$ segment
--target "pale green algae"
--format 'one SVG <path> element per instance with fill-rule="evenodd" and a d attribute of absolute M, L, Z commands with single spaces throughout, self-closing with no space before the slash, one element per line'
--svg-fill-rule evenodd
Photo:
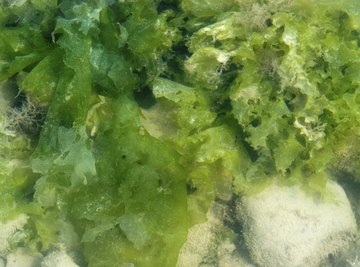
<path fill-rule="evenodd" d="M 211 203 L 217 198 L 228 200 L 233 194 L 254 192 L 262 189 L 275 177 L 286 183 L 299 183 L 312 192 L 324 192 L 329 162 L 344 162 L 339 168 L 350 168 L 358 172 L 356 164 L 349 164 L 349 158 L 356 158 L 356 150 L 350 155 L 343 152 L 359 134 L 359 50 L 360 4 L 357 0 L 287 1 L 205 1 L 188 0 L 178 1 L 126 0 L 78 1 L 35 0 L 31 1 L 3 1 L 0 5 L 0 79 L 15 83 L 14 95 L 21 94 L 1 111 L 0 221 L 8 221 L 23 213 L 30 217 L 20 237 L 12 240 L 11 249 L 22 246 L 31 251 L 47 253 L 61 242 L 76 254 L 79 265 L 102 266 L 129 264 L 137 266 L 174 266 L 189 227 L 204 220 Z M 12 115 L 20 112 L 31 103 L 36 115 L 29 117 L 30 124 L 15 124 Z"/>

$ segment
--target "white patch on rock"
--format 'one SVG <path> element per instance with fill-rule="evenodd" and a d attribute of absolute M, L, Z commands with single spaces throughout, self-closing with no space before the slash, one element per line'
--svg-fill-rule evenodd
<path fill-rule="evenodd" d="M 207 221 L 203 223 L 197 224 L 189 229 L 187 240 L 181 249 L 178 258 L 177 267 L 211 267 L 215 266 L 222 267 L 254 267 L 242 253 L 236 247 L 232 240 L 224 237 L 224 230 L 228 229 L 224 226 L 223 221 L 225 216 L 227 207 L 225 205 L 214 202 L 207 215 Z"/>
<path fill-rule="evenodd" d="M 204 260 L 209 253 L 214 249 L 217 230 L 216 224 L 208 221 L 200 224 L 197 224 L 190 228 L 188 235 L 187 240 L 181 249 L 179 255 L 176 267 L 187 267 L 192 266 L 196 267 L 200 265 Z"/>
<path fill-rule="evenodd" d="M 238 251 L 235 245 L 232 241 L 228 240 L 223 240 L 219 245 L 217 249 L 217 255 L 218 261 L 217 266 L 220 267 L 256 267 L 250 262 L 251 261 L 244 256 L 246 255 L 242 255 L 240 251 Z"/>
<path fill-rule="evenodd" d="M 228 62 L 229 58 L 229 57 L 228 55 L 224 53 L 220 53 L 217 57 L 217 61 L 222 64 L 226 64 Z"/>
<path fill-rule="evenodd" d="M 42 256 L 40 253 L 34 254 L 30 254 L 25 251 L 26 250 L 21 249 L 17 249 L 16 251 L 7 255 L 7 262 L 6 267 L 36 267 L 40 266 L 40 263 Z"/>
<path fill-rule="evenodd" d="M 197 224 L 190 228 L 188 234 L 187 239 L 180 251 L 176 267 L 187 267 L 191 266 L 196 267 L 201 265 L 202 266 L 206 265 L 206 259 L 209 255 L 214 253 L 216 250 L 216 239 L 218 234 L 222 227 L 222 218 L 225 211 L 225 206 L 217 203 L 213 203 L 207 214 L 207 221 L 203 223 Z"/>
<path fill-rule="evenodd" d="M 41 263 L 41 267 L 79 267 L 78 265 L 74 263 L 72 259 L 69 255 L 65 253 L 66 252 L 61 250 L 59 251 L 55 251 L 46 256 Z"/>
<path fill-rule="evenodd" d="M 282 187 L 273 185 L 259 194 L 243 198 L 238 207 L 238 216 L 243 224 L 245 241 L 253 259 L 259 266 L 296 267 L 305 266 L 309 267 L 318 266 L 320 262 L 330 254 L 346 249 L 356 232 L 357 226 L 350 204 L 343 189 L 336 183 L 330 181 L 327 185 L 328 190 L 333 194 L 333 201 L 316 201 L 308 196 L 298 187 Z"/>
<path fill-rule="evenodd" d="M 20 214 L 16 219 L 1 223 L 0 224 L 0 253 L 5 253 L 9 248 L 8 238 L 12 236 L 15 232 L 22 229 L 25 225 L 27 223 L 28 217 L 26 214 Z"/>

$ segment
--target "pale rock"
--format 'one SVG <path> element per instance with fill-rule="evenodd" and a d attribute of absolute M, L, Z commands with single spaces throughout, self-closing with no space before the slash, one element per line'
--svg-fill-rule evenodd
<path fill-rule="evenodd" d="M 60 251 L 55 251 L 46 256 L 41 263 L 41 267 L 80 267 L 76 264 L 75 264 L 71 257 L 64 251 L 62 250 L 58 250 Z"/>
<path fill-rule="evenodd" d="M 21 230 L 25 225 L 27 223 L 28 217 L 26 214 L 21 214 L 15 219 L 0 223 L 0 253 L 4 254 L 4 253 L 8 251 L 9 247 L 8 239 L 17 231 Z"/>
<path fill-rule="evenodd" d="M 244 252 L 238 250 L 233 242 L 229 240 L 223 240 L 219 245 L 217 249 L 217 260 L 218 258 L 217 266 L 220 267 L 254 267 L 256 266 L 251 263 L 251 260 L 247 258 Z"/>
<path fill-rule="evenodd" d="M 203 223 L 197 224 L 190 228 L 188 233 L 187 240 L 181 249 L 178 258 L 177 267 L 212 267 L 216 266 L 221 267 L 254 267 L 244 255 L 238 250 L 233 242 L 225 238 L 224 240 L 223 232 L 226 228 L 223 223 L 224 218 L 227 216 L 227 208 L 225 205 L 214 202 L 207 215 L 207 221 Z"/>
<path fill-rule="evenodd" d="M 356 233 L 357 225 L 350 204 L 344 191 L 337 183 L 330 181 L 327 185 L 327 190 L 333 194 L 331 200 L 325 201 L 316 200 L 308 196 L 298 187 L 294 186 L 290 187 L 273 185 L 259 194 L 241 198 L 238 208 L 238 216 L 243 225 L 245 241 L 254 262 L 263 267 L 305 267 L 319 266 L 320 262 L 330 254 L 346 249 Z"/>
<path fill-rule="evenodd" d="M 216 251 L 216 241 L 217 235 L 222 226 L 221 218 L 225 210 L 225 206 L 214 202 L 212 206 L 207 214 L 207 221 L 203 223 L 197 224 L 190 228 L 188 234 L 187 239 L 180 251 L 176 267 L 202 266 L 206 265 L 205 261 L 208 256 Z"/>
<path fill-rule="evenodd" d="M 41 260 L 42 256 L 40 253 L 32 254 L 27 253 L 25 250 L 19 248 L 14 252 L 7 255 L 6 266 L 7 267 L 39 267 L 40 265 Z"/>
<path fill-rule="evenodd" d="M 204 222 L 206 223 L 197 224 L 189 229 L 187 240 L 181 249 L 178 258 L 177 267 L 185 267 L 192 266 L 196 267 L 200 265 L 209 253 L 213 248 L 216 235 L 216 225 L 210 222 Z"/>

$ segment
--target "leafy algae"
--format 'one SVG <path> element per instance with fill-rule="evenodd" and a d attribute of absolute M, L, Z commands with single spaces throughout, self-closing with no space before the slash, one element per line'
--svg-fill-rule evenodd
<path fill-rule="evenodd" d="M 311 190 L 323 192 L 329 164 L 342 158 L 343 168 L 357 169 L 347 158 L 357 158 L 356 149 L 348 156 L 343 149 L 356 142 L 359 134 L 360 6 L 356 0 L 336 1 L 285 0 L 252 1 L 248 0 L 210 1 L 109 0 L 95 1 L 46 0 L 18 1 L 7 0 L 0 3 L 0 79 L 13 84 L 11 91 L 19 97 L 5 97 L 0 111 L 0 197 L 0 221 L 9 221 L 24 213 L 29 218 L 20 239 L 12 240 L 9 250 L 21 245 L 31 252 L 47 253 L 61 243 L 77 253 L 76 262 L 85 266 L 175 266 L 180 247 L 185 240 L 189 227 L 204 220 L 210 204 L 216 198 L 227 200 L 234 194 L 255 192 L 276 178 L 287 183 L 299 183 Z M 26 103 L 21 97 L 38 104 L 42 112 L 36 119 L 44 125 L 35 129 L 11 129 L 13 114 Z M 2 84 L 2 96 L 6 90 Z"/>

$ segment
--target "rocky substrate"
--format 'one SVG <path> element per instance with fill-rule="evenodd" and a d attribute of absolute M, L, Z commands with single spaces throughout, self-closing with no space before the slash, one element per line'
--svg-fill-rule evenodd
<path fill-rule="evenodd" d="M 21 249 L 17 249 L 15 252 L 9 253 L 6 257 L 6 259 L 0 257 L 0 267 L 79 267 L 65 251 L 55 251 L 44 257 L 41 253 L 31 254 Z"/>
<path fill-rule="evenodd" d="M 355 217 L 348 199 L 342 187 L 334 182 L 328 182 L 329 197 L 324 200 L 317 199 L 307 194 L 300 188 L 296 186 L 281 186 L 274 184 L 258 194 L 249 196 L 235 197 L 231 200 L 214 202 L 205 222 L 195 225 L 189 230 L 188 237 L 180 252 L 177 267 L 279 267 L 283 266 L 290 267 L 341 267 L 360 266 L 360 261 L 357 250 L 360 246 L 360 238 L 354 243 L 356 247 L 348 249 L 357 234 L 357 227 Z M 15 236 L 19 234 L 27 223 L 28 216 L 22 213 L 18 218 L 0 224 L 0 267 L 74 267 L 78 266 L 66 252 L 60 248 L 46 255 L 30 253 L 21 248 L 11 251 L 9 241 Z M 340 257 L 341 261 L 334 262 L 333 255 Z"/>
<path fill-rule="evenodd" d="M 246 197 L 242 197 L 231 203 L 232 208 L 224 204 L 215 203 L 208 215 L 208 220 L 191 228 L 188 235 L 188 239 L 180 253 L 177 267 L 194 266 L 208 267 L 212 266 L 223 267 L 252 267 L 256 266 L 265 267 L 298 267 L 341 266 L 333 263 L 329 259 L 347 250 L 354 240 L 357 234 L 357 227 L 355 218 L 348 199 L 342 187 L 332 181 L 326 185 L 330 196 L 324 200 L 317 199 L 307 194 L 297 186 L 280 186 L 275 184 L 258 194 Z M 359 262 L 355 259 L 343 259 L 342 266 L 360 266 Z M 224 222 L 223 218 L 227 218 Z"/>
<path fill-rule="evenodd" d="M 73 259 L 67 254 L 65 250 L 61 249 L 55 250 L 47 255 L 43 255 L 40 253 L 32 253 L 22 248 L 18 248 L 14 251 L 11 251 L 9 240 L 14 239 L 17 235 L 21 235 L 23 228 L 26 224 L 28 219 L 28 216 L 24 214 L 20 214 L 17 218 L 4 223 L 0 223 L 0 267 L 78 267 L 78 265 L 74 263 Z"/>
<path fill-rule="evenodd" d="M 305 266 L 310 267 L 317 266 L 331 254 L 335 254 L 342 250 L 347 248 L 355 236 L 357 228 L 356 222 L 349 202 L 343 189 L 334 182 L 329 182 L 327 186 L 331 195 L 329 200 L 321 201 L 308 196 L 298 187 L 282 187 L 273 185 L 260 194 L 242 199 L 239 204 L 238 215 L 243 224 L 245 241 L 253 260 L 260 266 L 275 266 L 298 267 Z"/>

